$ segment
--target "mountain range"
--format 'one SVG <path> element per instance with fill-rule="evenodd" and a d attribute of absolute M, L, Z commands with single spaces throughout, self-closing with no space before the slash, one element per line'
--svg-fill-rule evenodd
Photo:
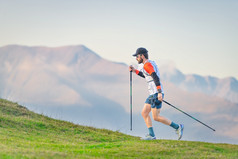
<path fill-rule="evenodd" d="M 54 48 L 38 46 L 32 47 L 17 45 L 9 45 L 0 48 L 0 97 L 18 102 L 23 105 L 36 112 L 45 114 L 52 117 L 70 121 L 80 124 L 121 131 L 128 134 L 142 136 L 147 130 L 140 113 L 143 107 L 143 103 L 148 95 L 145 80 L 133 74 L 133 131 L 129 132 L 129 74 L 127 65 L 106 60 L 85 46 L 83 45 L 55 47 Z M 205 127 L 163 103 L 163 109 L 161 114 L 177 122 L 181 122 L 185 124 L 185 133 L 183 139 L 187 140 L 238 143 L 238 119 L 237 115 L 238 109 L 238 81 L 232 77 L 221 79 L 209 76 L 205 77 L 193 74 L 187 75 L 184 74 L 170 64 L 160 65 L 161 79 L 165 89 L 165 99 L 186 112 L 196 117 L 215 128 L 216 132 L 211 131 Z M 155 131 L 159 137 L 164 138 L 177 139 L 170 127 L 158 123 L 152 122 L 157 128 Z"/>
<path fill-rule="evenodd" d="M 220 79 L 212 76 L 205 76 L 205 77 L 195 74 L 184 75 L 183 73 L 174 67 L 175 66 L 170 64 L 166 64 L 161 67 L 161 69 L 164 80 L 168 81 L 175 84 L 180 88 L 187 91 L 192 92 L 200 92 L 208 95 L 221 97 L 229 101 L 234 103 L 238 103 L 238 83 L 237 79 L 233 77 L 229 77 Z"/>

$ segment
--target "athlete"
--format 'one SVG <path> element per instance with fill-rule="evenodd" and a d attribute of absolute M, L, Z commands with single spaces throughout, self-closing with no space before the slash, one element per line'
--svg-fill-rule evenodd
<path fill-rule="evenodd" d="M 156 137 L 153 130 L 152 123 L 149 113 L 152 112 L 152 116 L 154 120 L 170 126 L 175 129 L 177 134 L 178 134 L 178 141 L 182 138 L 184 126 L 183 124 L 177 124 L 162 116 L 160 116 L 160 111 L 162 106 L 162 102 L 164 95 L 163 87 L 160 81 L 160 75 L 159 70 L 155 62 L 148 59 L 148 52 L 144 47 L 143 49 L 142 47 L 137 49 L 135 54 L 132 55 L 137 57 L 136 58 L 137 62 L 138 60 L 138 64 L 143 64 L 143 69 L 139 71 L 132 66 L 129 66 L 129 71 L 131 71 L 135 73 L 141 77 L 145 78 L 148 85 L 149 94 L 150 94 L 148 98 L 146 99 L 142 113 L 141 113 L 143 117 L 147 127 L 150 133 L 143 138 L 140 139 L 144 140 L 154 140 L 157 138 Z"/>

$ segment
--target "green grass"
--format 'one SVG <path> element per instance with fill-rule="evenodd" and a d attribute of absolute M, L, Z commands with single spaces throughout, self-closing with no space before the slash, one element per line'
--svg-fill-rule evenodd
<path fill-rule="evenodd" d="M 67 158 L 71 159 L 76 158 L 167 158 L 218 158 L 238 158 L 238 145 L 206 143 L 202 142 L 180 141 L 166 140 L 146 141 L 142 141 L 137 137 L 126 135 L 119 132 L 115 132 L 104 129 L 99 129 L 77 125 L 69 122 L 53 119 L 30 111 L 24 107 L 12 102 L 0 98 L 0 159 L 37 158 L 50 158 L 63 159 Z"/>

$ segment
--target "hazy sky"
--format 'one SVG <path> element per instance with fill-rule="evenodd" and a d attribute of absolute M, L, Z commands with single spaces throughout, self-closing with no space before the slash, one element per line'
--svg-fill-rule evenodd
<path fill-rule="evenodd" d="M 238 79 L 238 1 L 236 0 L 140 0 L 83 0 L 0 0 L 0 46 L 12 44 L 16 44 L 32 46 L 58 46 L 83 44 L 104 58 L 114 61 L 127 63 L 128 64 L 135 63 L 135 59 L 131 56 L 137 48 L 142 46 L 148 48 L 150 58 L 156 61 L 161 62 L 165 60 L 173 61 L 178 69 L 185 73 L 194 73 L 202 75 L 210 75 L 220 77 L 234 76 Z"/>

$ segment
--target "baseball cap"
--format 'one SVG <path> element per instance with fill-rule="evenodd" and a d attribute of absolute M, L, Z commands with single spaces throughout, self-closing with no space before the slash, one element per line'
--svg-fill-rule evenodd
<path fill-rule="evenodd" d="M 141 47 L 137 49 L 135 54 L 132 55 L 135 56 L 136 56 L 140 54 L 147 54 L 148 52 L 145 48 Z"/>

